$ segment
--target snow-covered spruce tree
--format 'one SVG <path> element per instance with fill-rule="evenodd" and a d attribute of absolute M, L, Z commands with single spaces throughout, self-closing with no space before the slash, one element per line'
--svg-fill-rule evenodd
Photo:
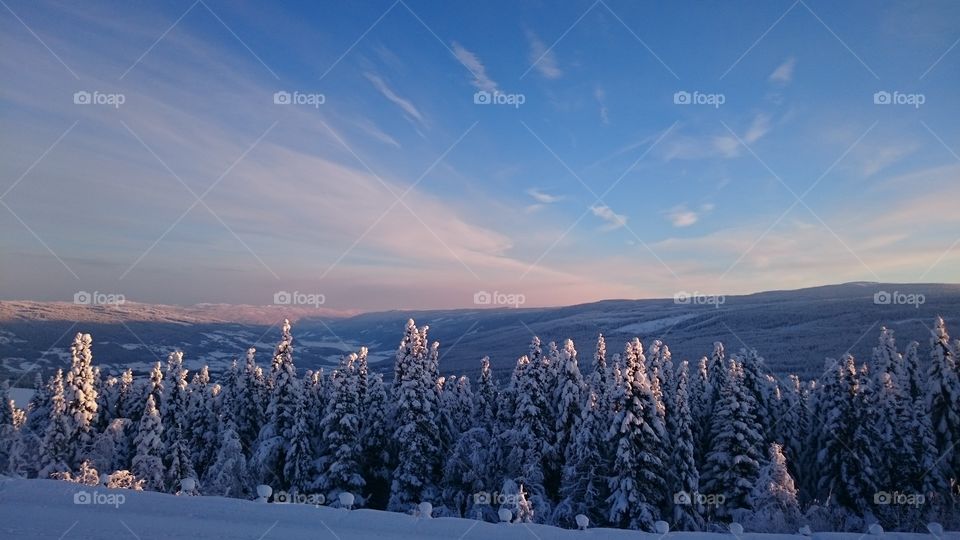
<path fill-rule="evenodd" d="M 297 393 L 294 421 L 284 466 L 284 477 L 289 482 L 290 490 L 299 493 L 308 493 L 316 482 L 316 466 L 310 428 L 310 417 L 306 407 L 306 399 L 302 390 Z M 298 386 L 305 383 L 301 381 L 297 381 Z"/>
<path fill-rule="evenodd" d="M 79 464 L 84 460 L 95 435 L 94 425 L 97 417 L 97 398 L 96 381 L 92 363 L 91 343 L 92 339 L 89 334 L 77 333 L 71 347 L 71 368 L 65 377 L 64 396 L 67 415 L 70 419 L 68 438 L 68 443 L 74 452 L 70 462 L 71 469 L 79 468 Z"/>
<path fill-rule="evenodd" d="M 563 449 L 558 446 L 558 433 L 552 428 L 557 425 L 559 413 L 558 403 L 554 398 L 554 391 L 559 385 L 562 360 L 560 351 L 555 341 L 550 341 L 546 354 L 541 354 L 535 363 L 531 357 L 531 372 L 540 390 L 533 394 L 537 406 L 542 412 L 547 431 L 542 435 L 544 440 L 542 466 L 544 477 L 542 484 L 544 490 L 542 500 L 556 500 L 559 488 L 563 457 Z M 525 486 L 529 497 L 540 519 L 545 519 L 549 514 L 545 514 L 545 508 L 539 507 L 541 497 L 537 490 L 538 486 Z"/>
<path fill-rule="evenodd" d="M 139 423 L 140 418 L 144 410 L 143 404 L 145 403 L 148 397 L 152 396 L 158 411 L 162 411 L 162 403 L 165 396 L 164 381 L 164 375 L 160 362 L 156 362 L 152 367 L 149 376 L 141 393 L 142 397 L 137 405 L 138 410 L 134 419 Z"/>
<path fill-rule="evenodd" d="M 816 469 L 819 479 L 817 483 L 817 497 L 824 501 L 829 497 L 830 502 L 861 516 L 871 502 L 877 490 L 875 483 L 876 476 L 871 459 L 876 453 L 872 445 L 876 443 L 877 435 L 871 429 L 870 413 L 867 409 L 867 399 L 862 384 L 865 380 L 857 368 L 853 356 L 848 354 L 838 363 L 831 359 L 827 360 L 828 366 L 836 364 L 825 373 L 818 400 L 818 413 L 822 418 L 817 444 L 817 456 Z"/>
<path fill-rule="evenodd" d="M 463 433 L 474 427 L 475 409 L 475 400 L 469 378 L 465 376 L 461 376 L 450 382 L 455 382 L 454 395 L 454 419 L 459 433 Z"/>
<path fill-rule="evenodd" d="M 921 401 L 925 405 L 927 393 L 927 382 L 926 378 L 927 374 L 922 365 L 919 356 L 919 343 L 916 341 L 911 341 L 907 346 L 902 356 L 903 360 L 903 377 L 902 382 L 912 400 L 917 401 Z"/>
<path fill-rule="evenodd" d="M 492 449 L 490 433 L 484 427 L 477 427 L 467 431 L 461 435 L 446 461 L 443 470 L 443 501 L 452 514 L 456 516 L 496 521 L 495 510 L 482 494 L 490 491 L 491 472 L 490 467 L 491 463 L 490 454 Z"/>
<path fill-rule="evenodd" d="M 132 472 L 139 479 L 143 480 L 145 489 L 156 491 L 164 491 L 164 466 L 162 459 L 164 452 L 162 437 L 163 427 L 160 414 L 155 405 L 153 395 L 149 395 L 140 421 L 138 434 L 135 439 L 136 453 L 132 461 Z"/>
<path fill-rule="evenodd" d="M 569 462 L 574 451 L 573 441 L 582 419 L 585 385 L 577 361 L 577 353 L 572 340 L 567 339 L 560 356 L 560 370 L 559 383 L 553 390 L 553 402 L 557 404 L 558 412 L 555 427 L 557 455 L 563 458 L 563 462 Z"/>
<path fill-rule="evenodd" d="M 43 440 L 41 445 L 39 478 L 49 478 L 52 474 L 70 471 L 70 461 L 73 456 L 73 450 L 70 444 L 69 438 L 71 426 L 71 419 L 67 414 L 64 390 L 62 370 L 58 369 L 48 385 L 51 393 L 50 418 L 47 424 Z"/>
<path fill-rule="evenodd" d="M 709 432 L 710 415 L 709 404 L 710 389 L 708 365 L 707 357 L 701 357 L 697 364 L 696 371 L 692 375 L 690 380 L 689 399 L 691 414 L 693 420 L 692 427 L 695 443 L 695 454 L 697 463 L 703 463 L 705 457 L 704 449 Z"/>
<path fill-rule="evenodd" d="M 892 330 L 882 327 L 878 345 L 873 351 L 873 363 L 876 368 L 875 377 L 872 381 L 874 403 L 868 403 L 875 422 L 873 428 L 878 435 L 875 469 L 878 475 L 877 482 L 879 488 L 888 491 L 904 490 L 926 471 L 920 469 L 920 456 L 914 451 L 919 447 L 914 440 L 916 433 L 910 430 L 912 419 L 912 401 L 909 397 L 909 385 L 904 385 L 905 372 L 902 356 L 897 352 Z"/>
<path fill-rule="evenodd" d="M 141 404 L 140 397 L 136 388 L 132 369 L 129 368 L 123 372 L 119 378 L 119 384 L 117 396 L 117 400 L 115 406 L 118 417 L 129 419 L 134 422 L 138 420 L 139 410 Z"/>
<path fill-rule="evenodd" d="M 436 380 L 437 387 L 440 398 L 436 421 L 440 434 L 440 455 L 445 456 L 449 455 L 461 433 L 456 420 L 457 399 L 456 392 L 456 377 L 451 375 L 449 385 L 446 377 L 441 376 Z"/>
<path fill-rule="evenodd" d="M 759 477 L 749 496 L 749 503 L 752 510 L 743 524 L 751 531 L 774 533 L 794 533 L 799 525 L 800 515 L 797 490 L 793 479 L 787 470 L 786 459 L 781 445 L 777 443 L 770 444 L 768 459 L 760 469 Z"/>
<path fill-rule="evenodd" d="M 554 511 L 553 522 L 563 527 L 572 528 L 577 526 L 575 518 L 578 514 L 585 514 L 596 527 L 606 523 L 605 501 L 609 494 L 609 489 L 606 483 L 608 465 L 605 461 L 605 434 L 609 419 L 595 392 L 589 390 L 579 424 L 569 449 L 562 476 L 560 492 L 560 501 Z"/>
<path fill-rule="evenodd" d="M 670 473 L 668 479 L 673 502 L 671 517 L 673 528 L 680 530 L 699 531 L 703 525 L 703 509 L 697 496 L 699 489 L 699 474 L 695 458 L 695 441 L 692 428 L 693 420 L 690 408 L 688 392 L 689 366 L 688 361 L 682 361 L 676 372 L 676 387 L 673 393 L 673 401 L 667 417 L 667 431 L 672 444 L 672 453 L 670 461 Z"/>
<path fill-rule="evenodd" d="M 165 392 L 160 410 L 163 429 L 162 437 L 164 451 L 163 460 L 166 471 L 166 484 L 169 491 L 173 493 L 179 491 L 180 480 L 184 478 L 195 478 L 196 474 L 192 464 L 187 412 L 189 404 L 188 373 L 183 367 L 183 352 L 175 351 L 169 355 L 165 375 Z"/>
<path fill-rule="evenodd" d="M 514 373 L 516 393 L 515 414 L 512 428 L 509 433 L 508 452 L 506 460 L 507 476 L 526 488 L 537 522 L 545 522 L 551 514 L 550 502 L 544 484 L 546 477 L 544 457 L 551 454 L 548 434 L 553 428 L 546 420 L 551 416 L 544 411 L 548 406 L 544 394 L 538 369 L 545 369 L 543 365 L 535 366 L 527 357 L 523 356 L 518 361 Z"/>
<path fill-rule="evenodd" d="M 389 450 L 389 435 L 387 423 L 387 399 L 386 388 L 381 374 L 375 373 L 368 377 L 368 388 L 361 418 L 361 435 L 360 440 L 362 448 L 361 465 L 361 474 L 365 481 L 370 498 L 365 503 L 369 507 L 383 510 L 386 506 L 390 487 Z"/>
<path fill-rule="evenodd" d="M 766 366 L 765 360 L 761 357 L 756 349 L 741 349 L 737 357 L 738 363 L 743 369 L 743 384 L 746 390 L 751 394 L 756 405 L 757 420 L 761 429 L 761 433 L 764 437 L 764 449 L 778 438 L 774 432 L 779 414 L 780 407 L 779 386 L 776 379 L 772 377 Z"/>
<path fill-rule="evenodd" d="M 404 512 L 422 501 L 438 498 L 440 494 L 436 484 L 440 460 L 439 449 L 439 429 L 436 423 L 437 406 L 436 379 L 433 375 L 432 358 L 435 347 L 428 353 L 427 346 L 427 326 L 418 331 L 412 318 L 407 324 L 405 336 L 398 349 L 395 370 L 394 393 L 395 409 L 393 425 L 392 445 L 396 450 L 396 467 L 393 473 L 388 510 Z"/>
<path fill-rule="evenodd" d="M 265 421 L 265 405 L 264 398 L 266 390 L 266 384 L 261 370 L 256 362 L 256 352 L 255 348 L 249 348 L 246 353 L 244 367 L 239 379 L 237 390 L 239 394 L 236 399 L 238 410 L 236 421 L 237 434 L 246 453 L 251 453 L 255 448 L 257 439 Z"/>
<path fill-rule="evenodd" d="M 956 485 L 960 483 L 960 451 L 956 447 L 960 442 L 960 374 L 955 353 L 951 346 L 945 323 L 942 317 L 937 317 L 931 339 L 931 361 L 928 372 L 928 385 L 927 404 L 934 433 L 936 447 L 940 454 L 936 472 L 930 473 L 943 478 L 938 484 L 952 483 Z"/>
<path fill-rule="evenodd" d="M 607 402 L 605 393 L 607 389 L 609 374 L 606 357 L 606 347 L 605 340 L 601 332 L 598 337 L 594 354 L 592 368 L 588 382 L 591 390 L 595 395 L 602 408 Z"/>
<path fill-rule="evenodd" d="M 199 372 L 195 373 L 190 383 L 188 405 L 186 415 L 191 454 L 191 461 L 198 477 L 202 478 L 215 457 L 218 444 L 218 418 L 208 366 L 203 366 Z M 231 416 L 236 413 L 231 410 Z"/>
<path fill-rule="evenodd" d="M 130 420 L 125 418 L 115 418 L 95 437 L 90 454 L 90 463 L 95 469 L 106 472 L 129 469 L 132 458 L 132 446 L 134 429 Z"/>
<path fill-rule="evenodd" d="M 710 448 L 707 454 L 701 479 L 701 492 L 708 497 L 723 497 L 721 504 L 709 509 L 718 519 L 736 519 L 741 512 L 750 508 L 748 496 L 759 475 L 760 462 L 763 458 L 763 438 L 756 419 L 757 407 L 752 396 L 743 385 L 744 376 L 742 368 L 733 358 L 728 363 L 725 376 L 719 379 L 722 383 L 718 400 L 715 406 L 710 425 Z"/>
<path fill-rule="evenodd" d="M 322 430 L 323 411 L 325 411 L 328 399 L 327 390 L 327 379 L 323 367 L 316 371 L 308 370 L 305 375 L 303 391 L 307 411 L 315 411 L 310 414 L 310 423 L 313 434 L 313 442 L 315 451 L 321 449 L 323 445 L 321 444 Z"/>
<path fill-rule="evenodd" d="M 18 432 L 14 422 L 15 411 L 13 402 L 9 395 L 9 381 L 3 381 L 0 385 L 0 475 L 9 472 L 10 456 L 17 438 Z"/>
<path fill-rule="evenodd" d="M 120 380 L 116 377 L 109 376 L 102 383 L 100 392 L 98 394 L 98 408 L 97 423 L 96 430 L 103 430 L 113 419 L 119 417 L 116 406 L 119 395 Z"/>
<path fill-rule="evenodd" d="M 778 434 L 778 440 L 782 441 L 783 449 L 789 471 L 793 477 L 797 478 L 801 469 L 802 459 L 805 449 L 805 442 L 809 435 L 808 401 L 807 388 L 796 375 L 790 375 L 782 390 L 782 405 L 776 426 Z"/>
<path fill-rule="evenodd" d="M 650 379 L 651 388 L 658 403 L 658 411 L 663 422 L 666 422 L 667 411 L 672 402 L 673 378 L 672 356 L 667 346 L 661 340 L 654 340 L 648 350 Z"/>
<path fill-rule="evenodd" d="M 28 478 L 35 478 L 41 466 L 40 461 L 42 440 L 50 421 L 52 398 L 49 386 L 44 383 L 42 376 L 39 372 L 35 375 L 34 388 L 34 394 L 28 404 L 25 423 L 22 427 L 11 451 L 10 464 L 10 473 L 16 475 Z"/>
<path fill-rule="evenodd" d="M 275 489 L 288 490 L 292 479 L 285 475 L 286 465 L 291 447 L 290 443 L 295 422 L 296 409 L 301 389 L 292 356 L 292 336 L 289 321 L 285 320 L 282 329 L 281 341 L 277 345 L 272 361 L 269 387 L 271 391 L 270 401 L 266 411 L 267 421 L 260 431 L 255 452 L 251 460 L 260 481 L 270 485 Z"/>
<path fill-rule="evenodd" d="M 208 470 L 202 487 L 204 494 L 238 498 L 245 498 L 249 496 L 252 480 L 247 467 L 247 460 L 243 450 L 239 436 L 232 418 L 228 417 L 221 425 L 219 447 L 215 460 Z"/>
<path fill-rule="evenodd" d="M 642 345 L 638 338 L 634 338 L 626 347 L 621 358 L 624 366 L 623 381 L 614 397 L 616 411 L 608 433 L 608 442 L 615 450 L 613 469 L 609 482 L 611 494 L 608 499 L 610 524 L 624 528 L 652 530 L 653 524 L 659 517 L 660 509 L 665 506 L 667 488 L 664 476 L 664 464 L 661 455 L 666 435 L 649 381 Z"/>
<path fill-rule="evenodd" d="M 722 342 L 714 342 L 713 347 L 713 351 L 708 362 L 708 378 L 706 411 L 711 411 L 713 406 L 720 398 L 720 393 L 725 383 L 725 379 L 728 375 L 728 363 L 726 358 L 724 346 Z"/>
<path fill-rule="evenodd" d="M 330 499 L 334 499 L 341 492 L 346 491 L 359 496 L 365 485 L 361 469 L 362 442 L 360 438 L 361 422 L 360 417 L 361 405 L 358 387 L 359 379 L 356 363 L 357 355 L 352 353 L 342 359 L 338 368 L 331 373 L 329 380 L 331 395 L 323 422 L 323 435 L 326 445 L 319 461 L 321 472 L 321 487 Z"/>
<path fill-rule="evenodd" d="M 474 424 L 487 430 L 489 434 L 495 433 L 498 413 L 497 408 L 500 401 L 500 394 L 497 383 L 493 378 L 489 357 L 485 356 L 481 360 L 481 370 L 476 382 L 477 390 L 474 396 L 475 402 L 474 408 L 475 414 Z"/>

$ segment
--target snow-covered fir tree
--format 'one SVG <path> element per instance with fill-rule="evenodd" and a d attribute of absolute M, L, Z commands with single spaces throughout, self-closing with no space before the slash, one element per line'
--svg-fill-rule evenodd
<path fill-rule="evenodd" d="M 132 461 L 132 472 L 138 479 L 143 480 L 146 489 L 157 491 L 164 491 L 165 471 L 162 457 L 165 452 L 162 438 L 163 428 L 161 416 L 155 404 L 153 395 L 149 395 L 139 424 L 139 428 L 135 441 L 136 453 Z"/>
<path fill-rule="evenodd" d="M 387 399 L 386 389 L 381 373 L 369 374 L 368 387 L 362 409 L 360 442 L 362 447 L 361 464 L 361 475 L 364 479 L 370 495 L 369 505 L 383 509 L 386 505 L 386 495 L 390 489 L 389 446 L 389 434 L 387 422 Z"/>
<path fill-rule="evenodd" d="M 688 396 L 689 365 L 687 361 L 682 361 L 676 372 L 676 387 L 673 393 L 673 401 L 667 419 L 667 428 L 672 450 L 668 480 L 672 497 L 672 511 L 670 517 L 674 528 L 682 530 L 700 530 L 703 523 L 703 509 L 698 497 L 699 489 L 699 474 L 695 457 L 695 448 L 696 444 L 692 427 L 693 421 Z"/>
<path fill-rule="evenodd" d="M 626 528 L 651 530 L 665 503 L 667 489 L 662 451 L 666 436 L 665 427 L 661 422 L 653 392 L 651 388 L 642 345 L 638 338 L 634 338 L 626 347 L 621 358 L 624 364 L 623 383 L 618 386 L 613 399 L 617 403 L 608 435 L 609 444 L 616 450 L 609 486 L 612 494 L 608 497 L 610 524 Z"/>
<path fill-rule="evenodd" d="M 872 500 L 876 491 L 874 467 L 870 460 L 874 453 L 872 446 L 877 439 L 870 440 L 871 423 L 865 407 L 867 402 L 862 384 L 863 380 L 852 355 L 847 353 L 839 363 L 831 359 L 827 360 L 828 368 L 818 400 L 818 412 L 824 413 L 816 445 L 817 451 L 816 470 L 818 474 L 817 491 L 841 507 L 861 513 Z"/>
<path fill-rule="evenodd" d="M 592 392 L 596 395 L 596 398 L 603 408 L 607 402 L 605 393 L 607 388 L 609 376 L 609 368 L 607 364 L 607 360 L 606 343 L 602 332 L 598 337 L 594 354 L 592 367 L 588 381 Z"/>
<path fill-rule="evenodd" d="M 276 489 L 289 489 L 292 479 L 286 476 L 285 472 L 291 449 L 292 432 L 296 421 L 296 409 L 300 396 L 301 386 L 297 377 L 292 355 L 293 350 L 291 328 L 289 321 L 285 320 L 282 327 L 281 339 L 276 348 L 271 365 L 271 372 L 268 386 L 270 390 L 270 401 L 266 411 L 267 422 L 261 429 L 258 439 L 256 451 L 251 460 L 261 482 L 269 484 Z"/>
<path fill-rule="evenodd" d="M 552 455 L 552 447 L 549 441 L 549 434 L 554 428 L 546 422 L 552 416 L 544 410 L 549 406 L 537 369 L 547 369 L 545 363 L 535 365 L 524 355 L 518 361 L 514 372 L 515 404 L 513 424 L 507 436 L 506 474 L 518 484 L 525 486 L 538 520 L 546 519 L 551 513 L 550 502 L 544 483 L 546 479 L 545 460 Z"/>
<path fill-rule="evenodd" d="M 710 445 L 701 476 L 701 492 L 708 497 L 722 495 L 723 503 L 707 509 L 720 519 L 734 518 L 741 512 L 750 508 L 748 496 L 759 475 L 760 463 L 763 458 L 763 439 L 757 420 L 757 405 L 743 384 L 744 374 L 742 368 L 733 358 L 727 364 L 725 376 L 716 378 L 721 382 L 720 394 L 711 418 L 710 429 Z"/>
<path fill-rule="evenodd" d="M 3 381 L 0 385 L 0 474 L 9 472 L 9 467 L 11 455 L 15 442 L 18 431 L 15 425 L 15 410 L 13 401 L 9 396 L 9 381 Z"/>
<path fill-rule="evenodd" d="M 492 449 L 490 433 L 484 427 L 477 427 L 462 433 L 443 466 L 443 502 L 455 516 L 492 520 L 496 519 L 495 510 L 487 496 L 492 476 L 490 454 Z"/>
<path fill-rule="evenodd" d="M 162 438 L 164 451 L 163 460 L 166 471 L 166 483 L 171 492 L 179 492 L 179 481 L 184 478 L 194 478 L 196 474 L 192 464 L 192 458 L 190 448 L 190 438 L 187 412 L 189 407 L 188 372 L 183 366 L 183 352 L 175 351 L 169 354 L 164 379 L 165 383 L 164 394 L 160 409 L 163 432 Z"/>
<path fill-rule="evenodd" d="M 316 473 L 315 453 L 312 442 L 309 414 L 306 408 L 307 401 L 302 390 L 297 393 L 293 427 L 290 436 L 289 446 L 284 464 L 284 477 L 289 483 L 290 490 L 297 493 L 308 493 L 315 483 Z M 304 384 L 298 380 L 298 384 Z"/>
<path fill-rule="evenodd" d="M 933 474 L 943 479 L 937 484 L 944 485 L 951 483 L 956 486 L 960 481 L 960 451 L 956 448 L 960 443 L 960 374 L 957 363 L 956 353 L 950 343 L 950 339 L 943 317 L 937 317 L 930 341 L 931 350 L 930 355 L 931 360 L 927 376 L 928 384 L 927 407 L 929 411 L 937 449 L 941 452 Z"/>
<path fill-rule="evenodd" d="M 186 424 L 191 452 L 191 461 L 197 475 L 202 478 L 215 457 L 218 444 L 218 415 L 216 409 L 216 400 L 213 394 L 214 388 L 211 384 L 208 366 L 203 366 L 192 378 L 189 388 L 189 395 L 186 416 Z M 235 419 L 235 411 L 231 411 L 231 417 Z"/>
<path fill-rule="evenodd" d="M 37 477 L 48 478 L 53 474 L 71 471 L 70 462 L 75 452 L 70 439 L 72 419 L 68 416 L 66 404 L 62 369 L 57 369 L 48 386 L 51 394 L 50 416 L 41 446 L 40 462 L 41 466 Z"/>
<path fill-rule="evenodd" d="M 577 526 L 575 519 L 578 514 L 585 514 L 593 524 L 605 524 L 607 517 L 603 509 L 610 490 L 606 482 L 609 467 L 605 442 L 606 424 L 608 420 L 605 409 L 594 391 L 589 391 L 581 413 L 581 417 L 565 460 L 560 491 L 560 500 L 554 512 L 553 521 L 562 527 L 573 528 Z"/>
<path fill-rule="evenodd" d="M 585 384 L 578 365 L 576 352 L 573 341 L 568 339 L 564 344 L 560 357 L 560 369 L 559 384 L 554 388 L 553 397 L 553 402 L 557 404 L 558 412 L 555 427 L 556 455 L 566 461 L 572 460 L 573 444 L 574 438 L 580 426 L 584 401 Z"/>
<path fill-rule="evenodd" d="M 405 335 L 398 349 L 395 370 L 394 392 L 395 408 L 392 439 L 392 445 L 396 450 L 396 467 L 393 473 L 388 509 L 396 511 L 406 511 L 422 501 L 437 498 L 439 494 L 436 484 L 441 456 L 439 455 L 440 437 L 436 420 L 437 410 L 436 379 L 433 375 L 432 354 L 427 348 L 427 327 L 418 330 L 412 318 L 407 324 Z"/>
<path fill-rule="evenodd" d="M 474 411 L 476 416 L 474 423 L 476 426 L 485 428 L 492 435 L 496 430 L 498 411 L 498 405 L 502 399 L 499 392 L 497 382 L 494 380 L 489 357 L 482 357 L 481 362 L 481 367 L 476 386 Z"/>
<path fill-rule="evenodd" d="M 52 401 L 51 389 L 44 381 L 42 376 L 39 372 L 35 375 L 34 384 L 34 392 L 27 407 L 25 422 L 14 441 L 10 451 L 10 461 L 9 470 L 11 474 L 29 478 L 36 477 L 41 466 L 40 459 L 42 442 L 50 421 Z M 11 423 L 13 419 L 11 414 Z"/>
<path fill-rule="evenodd" d="M 252 480 L 247 467 L 247 459 L 244 453 L 233 419 L 228 417 L 220 426 L 219 445 L 216 457 L 212 465 L 208 469 L 203 487 L 206 494 L 240 498 L 249 497 Z"/>
<path fill-rule="evenodd" d="M 787 470 L 786 461 L 782 446 L 776 442 L 769 446 L 768 458 L 760 470 L 758 478 L 749 496 L 749 503 L 751 510 L 745 524 L 752 530 L 764 532 L 794 533 L 799 525 L 800 517 L 800 510 L 798 502 L 798 492 L 793 479 Z"/>
<path fill-rule="evenodd" d="M 319 460 L 321 469 L 321 487 L 331 499 L 344 491 L 356 494 L 361 493 L 365 485 L 365 481 L 362 475 L 362 464 L 361 417 L 362 406 L 359 390 L 359 378 L 356 364 L 357 355 L 352 353 L 342 359 L 338 368 L 331 373 L 329 381 L 331 396 L 322 425 L 325 448 Z"/>
<path fill-rule="evenodd" d="M 266 385 L 261 369 L 256 362 L 256 349 L 250 347 L 246 353 L 244 367 L 239 379 L 238 389 L 239 395 L 235 400 L 238 407 L 237 411 L 236 422 L 237 433 L 245 452 L 250 453 L 254 448 L 261 429 L 265 421 L 265 405 Z"/>
<path fill-rule="evenodd" d="M 77 333 L 71 347 L 71 368 L 66 377 L 64 387 L 64 395 L 66 410 L 66 415 L 70 418 L 68 438 L 68 443 L 75 451 L 70 463 L 72 468 L 77 467 L 84 460 L 95 435 L 95 426 L 97 415 L 97 397 L 96 380 L 92 363 L 92 354 L 91 349 L 92 337 L 88 334 Z"/>

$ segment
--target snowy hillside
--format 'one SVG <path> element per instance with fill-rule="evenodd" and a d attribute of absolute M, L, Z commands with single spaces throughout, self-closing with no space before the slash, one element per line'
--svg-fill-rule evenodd
<path fill-rule="evenodd" d="M 419 519 L 413 516 L 373 510 L 346 510 L 298 504 L 269 504 L 216 497 L 181 497 L 157 493 L 95 488 L 51 480 L 1 479 L 0 484 L 0 538 L 23 540 L 58 538 L 77 540 L 183 539 L 198 540 L 236 539 L 240 538 L 298 540 L 304 539 L 363 540 L 383 539 L 466 540 L 498 539 L 511 540 L 623 539 L 658 540 L 663 535 L 613 529 L 568 530 L 536 524 L 496 524 L 458 518 Z M 745 533 L 736 537 L 730 534 L 674 532 L 667 535 L 666 539 L 767 540 L 805 539 L 800 535 L 773 535 Z M 937 540 L 930 534 L 886 533 L 880 537 L 866 536 L 878 540 Z M 863 540 L 863 535 L 848 533 L 813 533 L 813 540 Z M 95 493 L 102 504 L 77 504 L 74 496 Z M 940 540 L 960 540 L 960 532 L 945 532 Z"/>

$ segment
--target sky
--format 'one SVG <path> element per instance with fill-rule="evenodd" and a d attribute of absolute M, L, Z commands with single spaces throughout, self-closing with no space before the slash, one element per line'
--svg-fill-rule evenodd
<path fill-rule="evenodd" d="M 635 2 L 612 0 L 449 2 L 409 0 L 357 2 L 45 2 L 1 0 L 0 15 L 0 298 L 71 302 L 78 291 L 112 294 L 140 302 L 272 304 L 276 295 L 345 310 L 565 305 L 611 298 L 668 298 L 678 293 L 735 294 L 851 281 L 956 282 L 960 272 L 960 7 L 956 2 L 863 1 Z"/>

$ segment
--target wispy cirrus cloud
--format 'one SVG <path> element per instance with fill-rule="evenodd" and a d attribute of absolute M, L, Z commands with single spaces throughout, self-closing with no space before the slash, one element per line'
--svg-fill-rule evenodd
<path fill-rule="evenodd" d="M 551 80 L 559 78 L 564 74 L 559 67 L 554 51 L 548 48 L 533 31 L 527 31 L 527 38 L 530 46 L 530 50 L 528 56 L 528 60 L 543 77 Z"/>
<path fill-rule="evenodd" d="M 527 190 L 527 194 L 531 196 L 536 202 L 543 204 L 551 204 L 562 200 L 562 197 L 554 195 L 549 194 L 540 190 L 536 188 L 532 188 Z"/>
<path fill-rule="evenodd" d="M 782 63 L 769 75 L 768 80 L 772 83 L 784 86 L 792 82 L 796 60 L 794 57 L 790 57 Z"/>
<path fill-rule="evenodd" d="M 498 84 L 487 75 L 485 66 L 476 54 L 468 50 L 458 43 L 453 41 L 452 45 L 454 54 L 458 60 L 466 66 L 474 76 L 474 78 L 471 84 L 475 87 L 480 90 L 491 92 L 498 90 Z"/>
<path fill-rule="evenodd" d="M 594 97 L 599 105 L 599 113 L 602 124 L 610 124 L 609 111 L 606 102 L 606 95 L 605 91 L 601 86 L 597 86 L 594 91 Z"/>
<path fill-rule="evenodd" d="M 595 205 L 590 208 L 593 215 L 603 220 L 606 224 L 601 227 L 601 230 L 608 232 L 624 227 L 627 221 L 627 216 L 615 213 L 608 205 Z"/>
<path fill-rule="evenodd" d="M 375 74 L 365 71 L 364 75 L 385 98 L 399 107 L 402 111 L 422 125 L 426 124 L 424 117 L 418 109 L 408 100 L 400 96 L 384 82 L 382 78 Z"/>
<path fill-rule="evenodd" d="M 535 202 L 527 206 L 524 210 L 529 213 L 537 211 L 548 205 L 556 203 L 563 199 L 563 197 L 547 193 L 537 188 L 530 188 L 526 192 Z"/>
<path fill-rule="evenodd" d="M 677 228 L 689 227 L 697 223 L 702 215 L 713 210 L 714 206 L 712 203 L 701 204 L 698 210 L 693 210 L 684 205 L 678 205 L 667 212 L 666 216 L 673 226 Z"/>

